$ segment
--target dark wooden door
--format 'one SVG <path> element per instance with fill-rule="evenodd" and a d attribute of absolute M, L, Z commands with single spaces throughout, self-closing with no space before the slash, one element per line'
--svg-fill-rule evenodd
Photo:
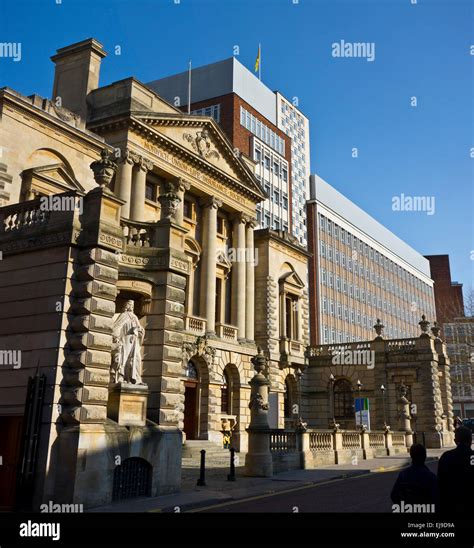
<path fill-rule="evenodd" d="M 0 417 L 0 457 L 2 461 L 0 464 L 0 511 L 6 511 L 13 510 L 15 503 L 17 469 L 20 464 L 20 455 L 23 417 L 13 416 Z"/>
<path fill-rule="evenodd" d="M 191 382 L 185 382 L 185 393 L 184 416 L 184 431 L 186 435 L 186 439 L 196 439 L 197 431 L 197 383 Z"/>

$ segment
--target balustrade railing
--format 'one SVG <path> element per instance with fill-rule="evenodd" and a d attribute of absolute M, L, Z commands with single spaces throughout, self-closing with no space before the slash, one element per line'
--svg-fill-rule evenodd
<path fill-rule="evenodd" d="M 310 357 L 330 355 L 337 353 L 342 353 L 348 350 L 355 351 L 370 350 L 371 345 L 371 341 L 362 341 L 362 342 L 331 344 L 311 346 L 307 348 L 307 356 Z"/>
<path fill-rule="evenodd" d="M 361 448 L 361 436 L 359 432 L 344 431 L 346 432 L 342 432 L 342 448 Z"/>
<path fill-rule="evenodd" d="M 369 447 L 372 448 L 385 447 L 385 437 L 383 432 L 369 432 Z"/>
<path fill-rule="evenodd" d="M 392 445 L 395 446 L 406 446 L 406 438 L 405 433 L 397 432 L 392 432 Z"/>
<path fill-rule="evenodd" d="M 404 339 L 397 339 L 387 340 L 385 343 L 385 347 L 386 351 L 390 352 L 397 351 L 407 351 L 415 349 L 416 342 L 416 338 L 408 338 Z"/>
<path fill-rule="evenodd" d="M 233 341 L 237 340 L 238 334 L 238 328 L 234 326 L 229 325 L 220 323 L 216 323 L 216 332 L 217 336 L 223 339 Z"/>
<path fill-rule="evenodd" d="M 126 219 L 121 219 L 121 224 L 126 243 L 128 246 L 135 247 L 152 247 L 153 243 L 153 239 L 154 223 L 145 223 L 133 221 Z"/>
<path fill-rule="evenodd" d="M 47 224 L 51 215 L 51 210 L 42 209 L 40 199 L 30 201 L 3 207 L 0 212 L 0 234 L 6 234 Z"/>
<path fill-rule="evenodd" d="M 207 323 L 206 319 L 194 316 L 185 316 L 185 330 L 192 332 L 199 335 L 204 335 L 206 331 L 206 327 Z"/>
<path fill-rule="evenodd" d="M 333 450 L 333 433 L 329 431 L 329 432 L 316 432 L 309 432 L 309 446 L 311 451 L 316 451 Z"/>

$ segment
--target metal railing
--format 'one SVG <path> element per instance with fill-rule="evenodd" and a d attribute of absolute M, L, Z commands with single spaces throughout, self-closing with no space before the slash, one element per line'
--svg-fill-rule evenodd
<path fill-rule="evenodd" d="M 296 452 L 297 448 L 296 437 L 296 432 L 288 432 L 280 430 L 275 430 L 270 433 L 270 448 L 271 452 Z"/>

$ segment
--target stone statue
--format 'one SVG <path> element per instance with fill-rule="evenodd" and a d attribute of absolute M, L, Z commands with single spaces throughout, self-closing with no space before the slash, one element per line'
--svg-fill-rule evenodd
<path fill-rule="evenodd" d="M 113 330 L 112 367 L 112 377 L 113 382 L 118 383 L 122 382 L 143 385 L 141 376 L 142 368 L 141 348 L 143 343 L 145 331 L 134 312 L 134 300 L 128 300 L 125 304 L 122 312 L 115 317 Z"/>

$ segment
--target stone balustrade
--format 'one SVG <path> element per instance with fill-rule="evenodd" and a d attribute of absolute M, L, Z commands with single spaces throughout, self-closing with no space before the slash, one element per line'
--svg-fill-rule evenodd
<path fill-rule="evenodd" d="M 416 346 L 416 338 L 407 338 L 405 339 L 393 339 L 385 341 L 385 351 L 390 352 L 397 352 L 397 351 L 401 352 L 414 351 Z"/>
<path fill-rule="evenodd" d="M 407 453 L 409 445 L 405 432 L 360 431 L 330 430 L 310 430 L 304 431 L 274 430 L 269 430 L 270 444 L 274 469 L 281 471 L 301 468 L 310 469 L 326 464 L 332 464 L 351 463 L 354 458 L 365 459 L 394 454 Z"/>
<path fill-rule="evenodd" d="M 309 447 L 311 451 L 316 451 L 333 450 L 334 446 L 333 438 L 334 436 L 332 431 L 310 431 L 309 434 Z"/>
<path fill-rule="evenodd" d="M 360 432 L 354 431 L 343 431 L 342 434 L 342 446 L 344 449 L 351 448 L 349 449 L 356 448 L 361 448 L 362 446 L 361 440 L 361 436 Z"/>
<path fill-rule="evenodd" d="M 348 350 L 353 351 L 371 350 L 371 341 L 361 341 L 363 342 L 346 343 L 336 344 L 316 345 L 307 347 L 306 352 L 307 357 L 326 356 L 331 356 L 337 353 L 342 353 Z"/>
<path fill-rule="evenodd" d="M 0 233 L 10 233 L 25 229 L 38 227 L 48 223 L 52 212 L 47 210 L 42 209 L 40 199 L 36 199 L 31 201 L 15 204 L 1 208 L 0 215 Z"/>
<path fill-rule="evenodd" d="M 205 334 L 206 330 L 206 319 L 199 317 L 189 315 L 185 317 L 185 330 L 201 336 Z"/>
<path fill-rule="evenodd" d="M 237 341 L 238 337 L 238 327 L 230 325 L 221 323 L 216 323 L 216 335 L 221 338 L 225 340 L 233 341 Z"/>
<path fill-rule="evenodd" d="M 139 248 L 146 247 L 153 247 L 154 231 L 155 226 L 154 223 L 148 223 L 133 221 L 126 219 L 121 219 L 121 227 L 122 227 L 125 240 L 127 246 Z"/>
<path fill-rule="evenodd" d="M 385 436 L 383 432 L 369 432 L 369 444 L 370 448 L 381 448 L 385 447 Z"/>

